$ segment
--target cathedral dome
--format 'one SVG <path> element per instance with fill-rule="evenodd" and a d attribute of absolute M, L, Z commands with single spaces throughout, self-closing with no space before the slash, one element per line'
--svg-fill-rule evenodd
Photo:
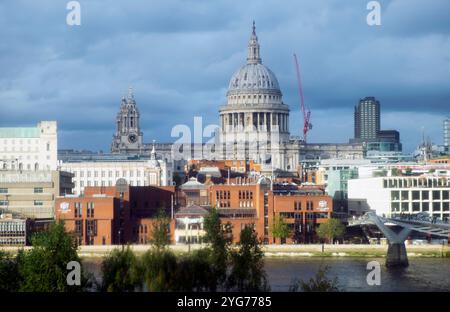
<path fill-rule="evenodd" d="M 243 66 L 238 70 L 234 73 L 230 81 L 228 91 L 233 93 L 233 91 L 237 92 L 241 91 L 247 93 L 254 91 L 271 90 L 276 92 L 280 92 L 278 81 L 274 73 L 267 67 L 260 63 L 254 64 L 247 64 Z"/>
<path fill-rule="evenodd" d="M 262 64 L 260 56 L 260 48 L 254 25 L 253 26 L 253 31 L 250 38 L 248 46 L 247 64 L 238 69 L 233 75 L 230 81 L 227 95 L 245 93 L 273 93 L 281 95 L 278 81 L 274 73 L 269 68 Z"/>

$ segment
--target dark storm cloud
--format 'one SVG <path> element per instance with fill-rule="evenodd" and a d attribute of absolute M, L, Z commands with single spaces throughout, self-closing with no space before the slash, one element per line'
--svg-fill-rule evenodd
<path fill-rule="evenodd" d="M 204 116 L 204 124 L 217 122 L 218 106 L 224 104 L 229 79 L 234 71 L 245 62 L 247 42 L 252 20 L 256 20 L 263 61 L 277 74 L 286 103 L 291 105 L 291 133 L 298 134 L 301 124 L 292 54 L 297 53 L 300 59 L 306 100 L 312 111 L 314 127 L 310 137 L 312 141 L 323 142 L 331 141 L 346 142 L 353 132 L 353 107 L 361 97 L 372 95 L 380 99 L 382 106 L 382 127 L 400 129 L 407 150 L 411 150 L 418 142 L 422 125 L 437 143 L 441 143 L 442 119 L 449 114 L 450 98 L 450 2 L 446 0 L 427 1 L 419 0 L 380 0 L 382 8 L 382 27 L 369 27 L 366 23 L 366 1 L 200 1 L 111 1 L 81 0 L 82 24 L 79 28 L 66 26 L 66 1 L 59 0 L 19 1 L 8 0 L 0 2 L 0 125 L 32 124 L 39 120 L 57 119 L 59 123 L 61 148 L 108 149 L 120 100 L 130 85 L 134 87 L 146 140 L 170 141 L 171 128 L 178 123 L 192 125 L 193 116 Z M 412 125 L 407 119 L 416 121 Z"/>

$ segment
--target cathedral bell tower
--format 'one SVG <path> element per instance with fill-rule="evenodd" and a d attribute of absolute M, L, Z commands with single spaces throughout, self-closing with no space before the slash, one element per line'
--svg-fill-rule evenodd
<path fill-rule="evenodd" d="M 116 131 L 113 137 L 111 148 L 112 153 L 143 153 L 143 134 L 140 129 L 139 118 L 140 118 L 139 111 L 137 107 L 132 88 L 130 86 L 127 98 L 123 97 L 121 103 L 120 110 L 117 115 L 116 124 Z"/>

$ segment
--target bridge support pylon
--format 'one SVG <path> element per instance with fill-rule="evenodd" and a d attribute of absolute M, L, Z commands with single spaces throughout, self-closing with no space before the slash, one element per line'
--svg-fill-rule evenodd
<path fill-rule="evenodd" d="M 398 233 L 396 233 L 386 226 L 382 221 L 377 215 L 373 213 L 369 213 L 368 216 L 377 226 L 381 230 L 388 240 L 388 249 L 385 263 L 387 267 L 407 267 L 409 264 L 405 245 L 405 241 L 407 237 L 411 231 L 411 229 L 405 227 Z"/>
<path fill-rule="evenodd" d="M 406 248 L 404 242 L 398 243 L 399 242 L 393 243 L 389 242 L 387 254 L 386 259 L 386 267 L 405 267 L 409 266 L 409 262 L 407 256 Z"/>

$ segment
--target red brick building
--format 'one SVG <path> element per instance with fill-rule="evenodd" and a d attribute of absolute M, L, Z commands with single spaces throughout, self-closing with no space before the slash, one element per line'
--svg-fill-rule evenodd
<path fill-rule="evenodd" d="M 74 233 L 77 238 L 78 245 L 100 245 L 134 243 L 149 243 L 151 236 L 152 223 L 159 209 L 164 209 L 169 218 L 176 207 L 176 198 L 175 187 L 171 186 L 165 187 L 145 186 L 139 187 L 127 186 L 122 193 L 117 187 L 86 187 L 83 196 L 69 196 L 57 197 L 55 204 L 55 215 L 57 220 L 64 220 L 66 229 Z"/>
<path fill-rule="evenodd" d="M 281 184 L 256 183 L 247 185 L 214 185 L 210 187 L 211 205 L 217 208 L 221 217 L 222 223 L 230 223 L 232 227 L 233 241 L 238 243 L 241 230 L 247 226 L 253 226 L 261 240 L 265 243 L 280 243 L 280 240 L 273 237 L 272 232 L 275 219 L 281 216 L 288 225 L 291 233 L 284 242 L 291 243 L 295 242 L 299 243 L 312 242 L 315 238 L 315 231 L 318 225 L 330 218 L 333 210 L 332 198 L 319 188 L 300 188 L 296 185 L 287 183 Z"/>

